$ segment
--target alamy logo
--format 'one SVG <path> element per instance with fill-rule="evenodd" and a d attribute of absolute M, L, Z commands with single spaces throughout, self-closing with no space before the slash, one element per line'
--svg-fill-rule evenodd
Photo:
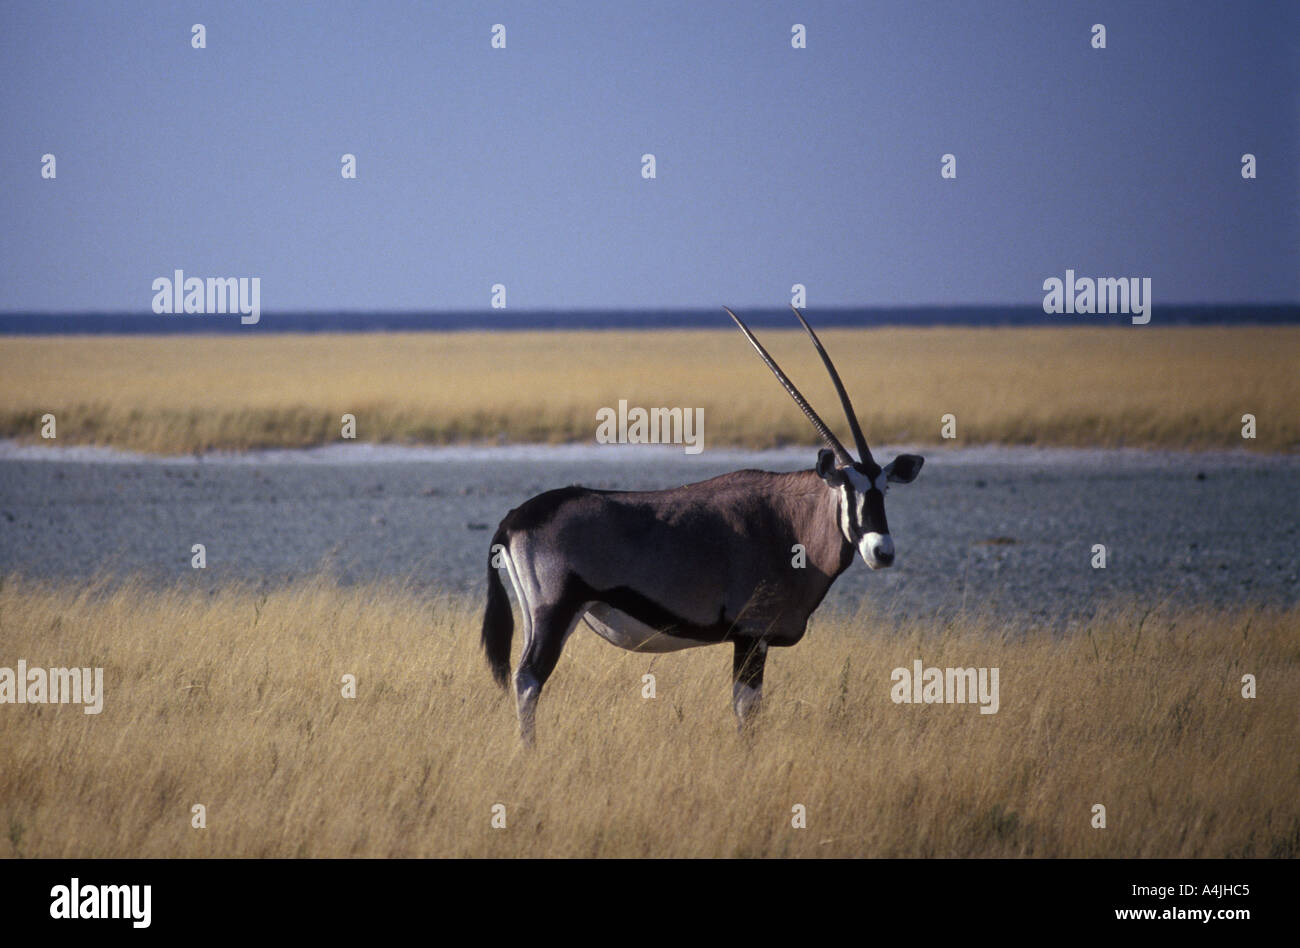
<path fill-rule="evenodd" d="M 610 407 L 601 407 L 596 414 L 597 423 L 596 442 L 603 444 L 611 443 L 626 444 L 685 444 L 684 452 L 689 455 L 698 454 L 703 450 L 703 408 L 654 408 L 648 409 L 637 407 L 629 409 L 626 400 L 619 400 L 617 411 Z"/>
<path fill-rule="evenodd" d="M 99 714 L 103 708 L 103 668 L 28 668 L 25 660 L 19 660 L 16 668 L 0 667 L 0 703 L 32 704 L 57 703 L 85 704 L 84 714 Z"/>
<path fill-rule="evenodd" d="M 914 660 L 912 669 L 901 667 L 894 669 L 891 674 L 892 681 L 891 698 L 894 703 L 979 703 L 981 714 L 995 714 L 999 709 L 999 683 L 1000 671 L 998 667 L 956 668 L 924 667 L 922 660 Z"/>
<path fill-rule="evenodd" d="M 1151 278 L 1077 278 L 1074 270 L 1067 268 L 1064 281 L 1053 276 L 1043 282 L 1044 292 L 1043 309 L 1046 314 L 1132 314 L 1132 323 L 1138 325 L 1148 324 L 1151 317 Z"/>
<path fill-rule="evenodd" d="M 260 277 L 214 278 L 185 277 L 183 271 L 177 269 L 171 278 L 163 277 L 156 278 L 151 285 L 155 293 L 152 302 L 152 311 L 156 314 L 216 314 L 241 313 L 241 325 L 253 325 L 260 321 Z"/>
<path fill-rule="evenodd" d="M 151 885 L 81 885 L 78 877 L 73 877 L 69 885 L 55 885 L 50 891 L 51 898 L 50 917 L 57 919 L 131 919 L 134 928 L 148 928 L 151 923 Z"/>

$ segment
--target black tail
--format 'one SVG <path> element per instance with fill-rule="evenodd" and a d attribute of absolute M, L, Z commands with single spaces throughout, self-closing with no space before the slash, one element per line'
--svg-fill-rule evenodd
<path fill-rule="evenodd" d="M 506 531 L 503 525 L 494 534 L 489 552 L 487 601 L 482 628 L 481 641 L 493 676 L 502 687 L 508 686 L 510 674 L 510 651 L 514 625 L 511 604 L 494 562 L 497 549 L 504 549 L 506 542 Z"/>

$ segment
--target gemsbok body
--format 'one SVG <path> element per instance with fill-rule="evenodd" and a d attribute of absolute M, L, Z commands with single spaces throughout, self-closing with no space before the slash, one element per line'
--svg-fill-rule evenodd
<path fill-rule="evenodd" d="M 662 652 L 723 643 L 733 643 L 733 707 L 742 729 L 751 721 L 759 706 L 767 649 L 795 644 L 836 578 L 860 555 L 872 570 L 890 567 L 895 555 L 883 505 L 889 483 L 908 483 L 918 475 L 924 459 L 904 453 L 882 467 L 873 459 L 841 380 L 815 333 L 796 309 L 835 386 L 860 453 L 855 461 L 741 320 L 726 310 L 826 443 L 812 470 L 784 473 L 744 470 L 668 490 L 627 492 L 568 487 L 542 493 L 507 513 L 492 539 L 482 641 L 493 676 L 504 687 L 509 684 L 513 613 L 497 568 L 505 567 L 522 613 L 523 649 L 513 677 L 521 737 L 532 744 L 537 702 L 569 636 L 580 621 L 613 644 L 636 652 Z"/>

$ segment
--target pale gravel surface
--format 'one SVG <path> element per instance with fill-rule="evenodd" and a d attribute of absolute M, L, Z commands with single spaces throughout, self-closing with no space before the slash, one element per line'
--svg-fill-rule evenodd
<path fill-rule="evenodd" d="M 142 576 L 152 583 L 196 583 L 206 588 L 236 579 L 276 585 L 324 568 L 346 582 L 398 576 L 417 590 L 483 592 L 490 532 L 509 509 L 537 492 L 572 483 L 619 489 L 665 488 L 741 467 L 788 471 L 810 466 L 816 453 L 805 448 L 763 453 L 715 450 L 688 457 L 676 448 L 600 446 L 409 448 L 346 444 L 313 450 L 157 459 L 98 449 L 0 442 L 0 573 L 47 577 Z M 928 461 L 917 483 L 892 489 L 887 507 L 899 557 L 894 569 L 872 573 L 858 561 L 837 583 L 827 601 L 832 608 L 854 610 L 869 596 L 900 616 L 989 606 L 1005 616 L 1083 617 L 1111 596 L 1186 603 L 1296 602 L 1300 595 L 1300 457 L 1234 454 L 977 447 L 964 449 L 920 449 Z M 207 547 L 208 569 L 191 570 L 189 547 L 199 541 Z M 1108 545 L 1108 569 L 1090 568 L 1092 544 Z"/>

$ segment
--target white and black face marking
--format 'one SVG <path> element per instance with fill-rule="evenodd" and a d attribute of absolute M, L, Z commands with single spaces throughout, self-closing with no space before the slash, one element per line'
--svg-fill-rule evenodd
<path fill-rule="evenodd" d="M 890 567 L 894 560 L 894 546 L 890 536 L 884 508 L 884 496 L 888 489 L 887 477 L 883 470 L 877 469 L 873 472 L 861 465 L 854 465 L 840 469 L 844 476 L 840 486 L 842 528 L 847 539 L 857 548 L 865 563 L 874 570 Z"/>
<path fill-rule="evenodd" d="M 839 494 L 840 527 L 844 536 L 858 550 L 864 561 L 872 570 L 890 567 L 894 560 L 894 546 L 890 536 L 884 509 L 884 498 L 890 483 L 910 483 L 918 475 L 924 460 L 920 455 L 901 454 L 882 469 L 874 464 L 853 463 L 838 468 L 832 451 L 823 450 L 819 453 L 816 470 L 830 488 Z"/>

